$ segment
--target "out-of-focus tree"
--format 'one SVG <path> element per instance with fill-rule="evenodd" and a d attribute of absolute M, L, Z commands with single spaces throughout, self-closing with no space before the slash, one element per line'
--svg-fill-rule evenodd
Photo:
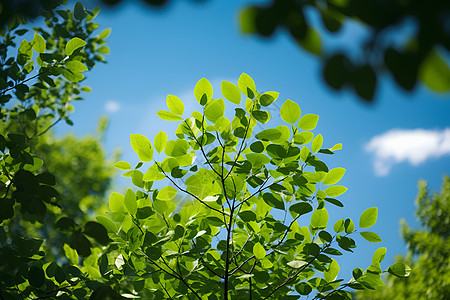
<path fill-rule="evenodd" d="M 419 191 L 417 199 L 417 207 L 416 214 L 423 227 L 419 229 L 414 229 L 402 220 L 401 229 L 403 238 L 407 244 L 409 250 L 406 256 L 398 256 L 396 261 L 406 263 L 412 267 L 410 278 L 400 279 L 388 274 L 386 280 L 386 286 L 373 291 L 361 291 L 357 293 L 358 299 L 380 300 L 389 299 L 399 300 L 414 299 L 448 299 L 450 292 L 450 177 L 445 176 L 441 194 L 430 195 L 429 191 L 424 181 L 419 181 Z"/>
<path fill-rule="evenodd" d="M 450 92 L 450 67 L 448 61 L 450 46 L 450 0 L 435 0 L 432 4 L 426 5 L 420 0 L 364 0 L 324 0 L 320 1 L 268 0 L 267 4 L 249 5 L 241 12 L 241 28 L 244 33 L 255 34 L 264 37 L 271 37 L 279 29 L 287 31 L 299 47 L 318 57 L 322 62 L 323 79 L 332 89 L 339 90 L 347 88 L 353 91 L 365 102 L 373 102 L 376 96 L 376 92 L 380 76 L 387 74 L 405 90 L 411 91 L 421 82 L 434 91 L 443 93 Z M 322 45 L 325 38 L 339 33 L 342 25 L 354 20 L 367 29 L 367 37 L 361 41 L 355 41 L 364 54 L 356 56 L 348 51 L 343 51 L 346 41 L 330 50 Z M 42 7 L 51 7 L 55 1 L 20 1 L 2 0 L 3 9 L 0 8 L 0 24 L 5 24 L 11 16 L 19 20 L 36 16 L 35 12 Z M 165 7 L 171 0 L 140 0 L 153 8 Z M 113 6 L 125 0 L 101 0 L 105 4 Z M 323 25 L 314 24 L 312 15 L 319 16 Z M 404 34 L 405 25 L 414 30 L 408 35 Z M 203 0 L 191 0 L 196 3 Z M 398 37 L 394 42 L 392 37 Z"/>
<path fill-rule="evenodd" d="M 266 37 L 270 37 L 279 29 L 287 30 L 298 46 L 322 59 L 324 81 L 333 89 L 338 90 L 347 87 L 355 91 L 364 100 L 371 103 L 374 99 L 380 75 L 387 73 L 405 90 L 412 91 L 421 81 L 436 92 L 450 92 L 450 72 L 448 58 L 450 47 L 450 2 L 445 0 L 437 0 L 428 5 L 418 0 L 395 1 L 375 0 L 332 0 L 316 1 L 270 0 L 267 5 L 256 5 L 246 8 L 241 15 L 241 27 L 244 32 Z M 334 49 L 345 48 L 346 40 L 332 50 L 322 46 L 324 37 L 338 34 L 343 25 L 350 21 L 359 22 L 367 31 L 367 37 L 362 41 L 355 41 L 363 51 L 363 55 L 355 56 L 348 52 Z M 322 21 L 323 27 L 313 23 L 312 14 L 318 15 Z M 411 34 L 404 36 L 405 22 L 409 22 L 412 30 Z M 398 37 L 393 42 L 392 37 Z"/>

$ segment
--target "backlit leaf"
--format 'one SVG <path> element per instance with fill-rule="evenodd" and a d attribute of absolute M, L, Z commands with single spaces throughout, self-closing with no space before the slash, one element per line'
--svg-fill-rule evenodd
<path fill-rule="evenodd" d="M 148 138 L 140 134 L 130 134 L 130 142 L 133 149 L 137 154 L 140 160 L 145 162 L 150 161 L 152 160 L 153 156 L 153 148 L 150 141 L 149 142 Z"/>
<path fill-rule="evenodd" d="M 184 104 L 181 100 L 181 99 L 176 96 L 172 95 L 168 95 L 166 98 L 166 103 L 168 107 L 171 112 L 177 115 L 183 115 L 184 111 Z"/>
<path fill-rule="evenodd" d="M 317 152 L 321 149 L 323 142 L 323 138 L 321 134 L 318 134 L 313 140 L 311 144 L 311 149 L 312 153 L 316 153 Z"/>
<path fill-rule="evenodd" d="M 223 96 L 229 101 L 235 104 L 240 104 L 241 98 L 241 93 L 238 87 L 234 84 L 228 81 L 222 81 L 221 84 L 221 91 Z"/>
<path fill-rule="evenodd" d="M 238 86 L 242 93 L 252 99 L 255 97 L 256 93 L 256 88 L 255 84 L 253 80 L 250 76 L 245 73 L 242 73 L 239 78 L 238 81 Z"/>
<path fill-rule="evenodd" d="M 154 140 L 154 144 L 155 150 L 159 153 L 161 153 L 164 149 L 166 145 L 168 138 L 167 134 L 163 131 L 161 131 L 155 136 Z"/>
<path fill-rule="evenodd" d="M 328 223 L 329 215 L 326 209 L 324 208 L 320 209 L 316 209 L 313 214 L 311 218 L 311 225 L 315 228 L 326 228 Z"/>
<path fill-rule="evenodd" d="M 114 212 L 123 212 L 124 210 L 124 197 L 122 194 L 115 192 L 114 192 L 110 195 L 109 200 L 109 206 L 111 211 Z"/>
<path fill-rule="evenodd" d="M 348 189 L 347 187 L 339 185 L 334 185 L 336 186 L 331 186 L 325 189 L 326 194 L 330 197 L 336 197 L 341 195 L 345 193 Z"/>
<path fill-rule="evenodd" d="M 282 120 L 288 123 L 293 124 L 300 118 L 301 112 L 300 106 L 295 102 L 289 99 L 287 99 L 282 105 L 280 111 L 280 113 Z"/>
<path fill-rule="evenodd" d="M 335 184 L 341 180 L 341 179 L 344 175 L 347 169 L 339 167 L 329 170 L 323 182 L 324 185 L 331 185 Z"/>
<path fill-rule="evenodd" d="M 358 233 L 366 240 L 372 243 L 375 243 L 382 242 L 382 240 L 375 232 L 363 231 Z"/>
<path fill-rule="evenodd" d="M 359 227 L 364 228 L 368 228 L 374 225 L 376 222 L 377 221 L 378 209 L 377 207 L 373 207 L 366 209 L 361 215 L 359 221 Z"/>
<path fill-rule="evenodd" d="M 157 114 L 162 120 L 171 121 L 178 121 L 183 120 L 183 118 L 175 114 L 170 111 L 161 110 L 157 112 Z"/>
<path fill-rule="evenodd" d="M 125 161 L 119 161 L 114 164 L 114 167 L 120 170 L 127 170 L 131 169 L 131 167 L 130 163 L 129 163 Z"/>
<path fill-rule="evenodd" d="M 213 89 L 211 83 L 205 78 L 201 78 L 196 84 L 194 88 L 194 95 L 197 101 L 203 106 L 212 98 L 213 93 Z"/>
<path fill-rule="evenodd" d="M 306 114 L 299 120 L 298 125 L 299 128 L 305 130 L 314 130 L 317 125 L 319 118 L 319 116 L 314 114 Z"/>
<path fill-rule="evenodd" d="M 173 187 L 171 186 L 167 186 L 165 187 L 164 187 L 158 192 L 157 199 L 163 201 L 169 201 L 173 199 L 177 194 L 177 190 Z"/>
<path fill-rule="evenodd" d="M 70 56 L 76 50 L 86 45 L 86 42 L 83 40 L 77 37 L 74 37 L 67 43 L 65 47 L 65 51 L 66 55 Z"/>
<path fill-rule="evenodd" d="M 253 247 L 253 253 L 257 259 L 261 260 L 262 259 L 266 256 L 266 252 L 263 246 L 258 242 Z"/>

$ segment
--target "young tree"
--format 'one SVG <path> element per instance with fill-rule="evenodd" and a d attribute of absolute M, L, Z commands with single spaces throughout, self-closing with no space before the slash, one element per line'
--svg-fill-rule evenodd
<path fill-rule="evenodd" d="M 450 178 L 445 175 L 441 193 L 430 194 L 425 181 L 419 181 L 419 190 L 416 202 L 417 207 L 416 214 L 422 225 L 422 229 L 412 229 L 404 220 L 401 224 L 401 230 L 403 238 L 407 244 L 409 250 L 407 256 L 398 256 L 396 261 L 411 264 L 414 270 L 409 278 L 402 280 L 388 275 L 386 279 L 387 283 L 386 286 L 375 291 L 364 291 L 357 294 L 358 298 L 365 299 L 393 299 L 397 300 L 408 299 L 447 299 L 450 294 L 450 257 L 449 253 L 450 245 L 450 217 Z"/>
<path fill-rule="evenodd" d="M 180 122 L 176 132 L 177 140 L 168 140 L 168 134 L 161 130 L 152 142 L 144 135 L 130 134 L 131 144 L 140 161 L 133 170 L 129 162 L 121 161 L 114 165 L 131 178 L 136 190 L 128 189 L 125 194 L 113 193 L 109 197 L 110 215 L 96 219 L 107 228 L 113 241 L 99 261 L 100 272 L 105 279 L 115 283 L 112 287 L 124 295 L 137 295 L 151 299 L 175 298 L 218 299 L 274 299 L 297 298 L 311 294 L 316 299 L 351 299 L 348 288 L 359 289 L 382 287 L 380 263 L 386 252 L 386 248 L 377 249 L 367 270 L 356 268 L 350 281 L 346 282 L 339 275 L 338 257 L 345 251 L 352 252 L 356 245 L 351 236 L 357 233 L 370 242 L 381 242 L 377 233 L 365 230 L 376 223 L 378 210 L 373 206 L 362 213 L 357 228 L 351 219 L 341 219 L 331 226 L 327 209 L 329 205 L 344 206 L 337 198 L 348 189 L 336 184 L 344 176 L 345 168 L 329 169 L 321 157 L 332 154 L 343 146 L 323 147 L 323 136 L 312 132 L 320 117 L 311 113 L 301 116 L 300 105 L 288 99 L 280 106 L 281 119 L 291 127 L 283 125 L 258 131 L 259 126 L 267 123 L 272 118 L 267 108 L 279 97 L 275 91 L 258 92 L 251 77 L 243 72 L 236 85 L 226 81 L 221 82 L 221 91 L 224 97 L 236 107 L 232 121 L 225 117 L 225 101 L 221 98 L 213 98 L 213 88 L 204 77 L 195 85 L 194 94 L 202 109 L 184 119 L 184 104 L 177 96 L 168 95 L 166 101 L 169 110 L 156 112 L 163 120 Z M 400 263 L 390 267 L 387 271 L 397 276 L 407 276 L 410 268 Z M 139 170 L 146 161 L 151 165 L 143 172 Z M 245 97 L 244 108 L 240 108 L 242 93 Z"/>

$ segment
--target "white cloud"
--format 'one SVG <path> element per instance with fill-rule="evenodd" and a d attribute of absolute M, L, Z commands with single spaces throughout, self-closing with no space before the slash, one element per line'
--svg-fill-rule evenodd
<path fill-rule="evenodd" d="M 375 156 L 374 161 L 374 167 L 376 175 L 381 176 L 386 176 L 393 165 L 406 161 L 412 165 L 416 166 L 424 162 L 428 159 L 433 157 L 436 158 L 450 154 L 450 127 L 443 130 L 433 130 L 417 129 L 411 130 L 393 129 L 387 132 L 372 138 L 365 148 L 369 152 L 373 152 Z"/>
<path fill-rule="evenodd" d="M 109 113 L 113 113 L 117 112 L 120 108 L 120 103 L 116 101 L 112 100 L 110 100 L 106 102 L 105 106 L 105 110 Z"/>

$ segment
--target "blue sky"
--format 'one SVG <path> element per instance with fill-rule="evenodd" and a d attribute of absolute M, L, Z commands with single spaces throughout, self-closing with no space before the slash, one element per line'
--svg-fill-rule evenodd
<path fill-rule="evenodd" d="M 417 181 L 421 178 L 427 180 L 432 191 L 440 190 L 442 175 L 448 173 L 450 165 L 450 103 L 448 95 L 438 95 L 419 85 L 411 94 L 400 90 L 390 79 L 382 79 L 375 104 L 369 106 L 356 99 L 351 92 L 334 93 L 322 82 L 319 62 L 312 56 L 298 48 L 286 33 L 278 32 L 272 40 L 242 35 L 239 30 L 238 13 L 248 1 L 221 1 L 215 0 L 197 4 L 190 1 L 172 1 L 167 10 L 150 10 L 136 3 L 123 5 L 114 10 L 103 9 L 95 20 L 104 28 L 112 27 L 112 35 L 107 39 L 112 52 L 107 57 L 108 64 L 101 64 L 88 74 L 85 83 L 93 88 L 92 94 L 85 94 L 85 100 L 75 104 L 74 127 L 58 126 L 57 133 L 62 134 L 72 131 L 81 137 L 95 130 L 100 115 L 109 115 L 110 123 L 105 138 L 105 146 L 111 155 L 116 147 L 122 150 L 121 159 L 137 164 L 138 160 L 129 143 L 129 133 L 139 133 L 148 136 L 151 141 L 159 130 L 174 131 L 174 124 L 159 119 L 156 115 L 157 110 L 166 109 L 165 100 L 167 94 L 177 95 L 186 103 L 188 112 L 197 109 L 193 94 L 193 86 L 202 77 L 209 79 L 216 90 L 214 96 L 220 96 L 220 80 L 236 82 L 242 71 L 252 76 L 259 91 L 274 90 L 280 92 L 278 107 L 288 98 L 299 103 L 303 114 L 312 113 L 320 115 L 319 125 L 314 132 L 324 135 L 324 145 L 329 147 L 341 142 L 345 148 L 326 160 L 330 167 L 345 167 L 347 172 L 341 183 L 349 188 L 348 192 L 338 198 L 345 204 L 344 209 L 330 209 L 330 224 L 339 218 L 350 217 L 356 222 L 364 209 L 374 206 L 379 208 L 378 222 L 373 228 L 383 239 L 383 243 L 371 244 L 356 237 L 358 247 L 355 254 L 338 258 L 344 278 L 349 279 L 354 266 L 365 267 L 369 266 L 371 256 L 377 248 L 383 246 L 389 248 L 383 267 L 389 266 L 396 254 L 405 253 L 405 246 L 399 235 L 399 220 L 403 218 L 416 227 L 414 201 L 417 190 Z M 334 50 L 343 43 L 355 55 L 359 55 L 356 41 L 365 36 L 365 29 L 355 24 L 346 24 L 341 35 L 325 40 L 324 48 Z M 118 179 L 117 184 L 122 187 L 128 185 L 127 181 Z M 281 119 L 272 111 L 274 125 Z M 373 152 L 366 151 L 369 146 Z"/>

